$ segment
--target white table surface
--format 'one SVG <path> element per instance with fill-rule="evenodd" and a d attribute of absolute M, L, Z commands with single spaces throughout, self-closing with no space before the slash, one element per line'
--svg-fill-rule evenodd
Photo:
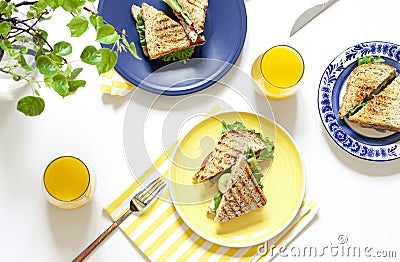
<path fill-rule="evenodd" d="M 397 251 L 397 262 L 400 258 L 400 236 L 398 199 L 400 199 L 400 164 L 398 160 L 382 163 L 361 160 L 346 153 L 333 142 L 322 125 L 317 107 L 317 91 L 321 76 L 327 65 L 344 49 L 361 42 L 377 40 L 400 43 L 400 35 L 398 31 L 398 12 L 400 4 L 397 0 L 368 1 L 362 0 L 341 0 L 290 38 L 289 33 L 295 18 L 308 8 L 320 2 L 315 0 L 287 1 L 246 0 L 248 28 L 246 41 L 242 53 L 235 65 L 249 75 L 252 62 L 264 49 L 279 43 L 290 44 L 300 51 L 305 61 L 305 72 L 301 88 L 295 96 L 282 101 L 271 101 L 276 120 L 293 136 L 301 153 L 306 171 L 306 191 L 308 196 L 320 204 L 319 216 L 310 227 L 293 242 L 291 246 L 301 248 L 314 246 L 320 249 L 327 248 L 324 256 L 311 259 L 278 256 L 275 261 L 389 261 L 370 257 L 350 258 L 330 255 L 329 249 L 338 245 L 338 236 L 345 235 L 348 239 L 348 246 L 366 248 L 372 248 L 371 251 Z M 122 138 L 122 131 L 125 113 L 130 98 L 117 98 L 101 93 L 99 86 L 99 78 L 93 67 L 83 71 L 88 84 L 74 95 L 63 99 L 53 92 L 40 90 L 46 102 L 46 109 L 40 117 L 28 118 L 16 111 L 16 101 L 0 101 L 0 223 L 1 242 L 0 247 L 1 261 L 69 261 L 110 225 L 110 219 L 101 209 L 123 191 L 134 179 L 125 160 Z M 93 167 L 97 175 L 97 189 L 93 201 L 80 209 L 68 211 L 58 209 L 48 204 L 41 191 L 42 172 L 49 161 L 63 153 L 82 157 Z M 139 261 L 145 259 L 121 231 L 117 230 L 89 257 L 88 261 Z M 49 41 L 56 41 L 69 36 L 66 28 L 61 32 L 66 20 L 61 16 L 46 25 L 54 35 Z M 86 42 L 88 38 L 71 40 L 75 43 Z M 226 30 L 235 30 L 228 25 Z M 52 27 L 56 22 L 60 27 Z"/>

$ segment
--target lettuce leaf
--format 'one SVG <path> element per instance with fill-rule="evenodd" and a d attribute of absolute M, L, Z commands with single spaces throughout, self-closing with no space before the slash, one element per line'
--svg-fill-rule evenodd
<path fill-rule="evenodd" d="M 167 62 L 174 61 L 185 61 L 187 60 L 193 55 L 194 51 L 194 47 L 191 47 L 178 51 L 173 52 L 160 57 L 160 59 Z"/>
<path fill-rule="evenodd" d="M 267 146 L 267 147 L 261 150 L 259 154 L 258 159 L 260 161 L 269 159 L 274 157 L 274 143 L 267 137 L 266 136 L 263 140 L 266 142 Z"/>
<path fill-rule="evenodd" d="M 137 16 L 136 28 L 139 34 L 140 42 L 141 47 L 147 52 L 147 47 L 146 40 L 145 36 L 144 23 L 141 12 L 139 12 Z"/>
<path fill-rule="evenodd" d="M 219 192 L 214 196 L 214 211 L 215 213 L 219 205 L 222 198 L 222 196 L 223 194 Z"/>
<path fill-rule="evenodd" d="M 357 58 L 358 63 L 358 67 L 359 66 L 363 64 L 366 64 L 374 62 L 385 62 L 385 60 L 379 56 L 366 56 L 362 58 Z"/>
<path fill-rule="evenodd" d="M 244 124 L 238 121 L 233 122 L 235 123 L 229 124 L 224 121 L 222 121 L 222 129 L 221 134 L 224 134 L 230 131 L 235 130 L 248 130 L 247 128 L 246 127 Z M 255 130 L 250 130 L 249 131 L 255 132 L 253 131 Z"/>
<path fill-rule="evenodd" d="M 359 104 L 349 111 L 349 115 L 351 116 L 355 114 L 363 107 L 370 102 L 370 100 L 366 100 L 368 101 L 365 101 Z"/>

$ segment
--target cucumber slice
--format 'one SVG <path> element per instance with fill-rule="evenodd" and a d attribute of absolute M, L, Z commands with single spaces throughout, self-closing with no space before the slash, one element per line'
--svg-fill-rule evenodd
<path fill-rule="evenodd" d="M 247 160 L 252 170 L 254 170 L 254 169 L 258 163 L 257 162 L 256 158 L 254 157 L 252 157 Z"/>
<path fill-rule="evenodd" d="M 221 193 L 224 193 L 226 191 L 228 182 L 230 178 L 231 173 L 226 173 L 222 175 L 221 175 L 220 179 L 218 181 L 218 188 Z"/>

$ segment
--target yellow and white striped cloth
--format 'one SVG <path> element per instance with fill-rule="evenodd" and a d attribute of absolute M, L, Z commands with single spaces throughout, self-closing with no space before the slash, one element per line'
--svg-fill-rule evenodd
<path fill-rule="evenodd" d="M 247 261 L 251 260 L 258 261 L 268 261 L 274 254 L 270 252 L 263 252 L 260 246 L 255 246 L 240 248 L 232 248 L 220 246 L 212 243 L 198 236 L 194 231 L 187 227 L 183 220 L 180 218 L 171 201 L 165 200 L 168 196 L 168 190 L 165 190 L 162 198 L 157 199 L 139 215 L 133 214 L 128 217 L 119 227 L 137 247 L 152 261 L 236 261 Z M 105 210 L 111 217 L 115 221 L 128 209 L 130 200 L 138 190 L 142 190 L 142 184 L 146 185 L 157 176 L 161 172 L 164 176 L 168 176 L 168 157 L 173 151 L 177 144 L 176 142 L 163 154 L 158 158 L 150 168 L 145 171 L 139 179 L 142 183 L 137 180 L 130 185 L 126 190 L 113 201 L 105 207 Z M 311 201 L 305 199 L 297 215 L 291 224 L 280 234 L 274 238 L 268 241 L 268 247 L 274 247 L 280 245 L 287 245 L 306 225 L 310 223 L 317 213 L 319 208 L 317 204 Z"/>
<path fill-rule="evenodd" d="M 101 75 L 101 87 L 100 87 L 102 92 L 115 96 L 124 96 L 128 94 L 137 87 L 127 81 L 121 76 L 118 73 L 115 69 L 113 69 Z"/>

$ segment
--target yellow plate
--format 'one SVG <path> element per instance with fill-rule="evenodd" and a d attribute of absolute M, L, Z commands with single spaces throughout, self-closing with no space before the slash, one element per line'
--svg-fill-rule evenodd
<path fill-rule="evenodd" d="M 170 174 L 171 184 L 171 193 L 177 211 L 183 220 L 191 229 L 202 237 L 216 244 L 232 247 L 244 247 L 258 244 L 268 240 L 280 233 L 292 220 L 299 209 L 304 196 L 305 182 L 304 169 L 300 155 L 292 138 L 284 129 L 270 120 L 258 115 L 250 113 L 227 112 L 206 119 L 190 130 L 181 142 L 177 151 L 174 156 Z M 210 152 L 209 148 L 203 150 L 205 137 L 210 138 L 217 142 L 221 135 L 221 120 L 231 123 L 237 120 L 243 122 L 247 128 L 259 131 L 265 136 L 275 139 L 275 157 L 263 181 L 265 195 L 267 199 L 267 203 L 264 207 L 250 212 L 240 217 L 224 223 L 215 222 L 211 216 L 207 214 L 207 208 L 210 202 L 209 198 L 205 201 L 185 201 L 185 196 L 189 198 L 196 194 L 198 187 L 192 184 L 192 177 L 195 171 L 192 166 L 199 168 L 205 155 L 204 151 Z M 193 193 L 182 193 L 184 187 Z M 208 191 L 208 187 L 204 186 L 199 190 Z M 189 159 L 193 160 L 187 165 L 182 165 Z"/>

